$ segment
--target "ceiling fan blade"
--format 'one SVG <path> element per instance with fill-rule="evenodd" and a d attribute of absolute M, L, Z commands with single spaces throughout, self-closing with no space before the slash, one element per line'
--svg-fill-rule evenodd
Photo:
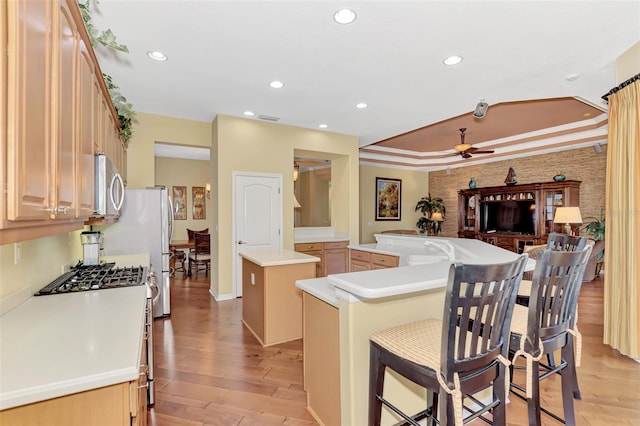
<path fill-rule="evenodd" d="M 461 152 L 461 156 L 466 159 L 467 158 L 471 158 L 472 156 L 471 154 L 467 152 L 463 152 L 462 154 Z"/>
<path fill-rule="evenodd" d="M 472 152 L 474 153 L 472 154 L 488 154 L 496 152 L 493 150 L 476 150 Z"/>

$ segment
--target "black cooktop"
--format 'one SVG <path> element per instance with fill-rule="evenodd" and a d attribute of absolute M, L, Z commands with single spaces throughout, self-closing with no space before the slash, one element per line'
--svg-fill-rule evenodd
<path fill-rule="evenodd" d="M 146 268 L 141 266 L 120 267 L 116 268 L 114 263 L 105 263 L 98 265 L 85 265 L 79 263 L 68 272 L 62 275 L 50 283 L 35 294 L 37 296 L 55 294 L 60 294 L 84 291 L 133 286 L 141 285 L 145 283 L 146 279 Z"/>

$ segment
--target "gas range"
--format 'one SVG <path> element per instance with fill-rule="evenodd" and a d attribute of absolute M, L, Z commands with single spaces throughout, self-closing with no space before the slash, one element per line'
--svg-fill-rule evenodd
<path fill-rule="evenodd" d="M 68 272 L 62 275 L 50 283 L 35 294 L 36 296 L 58 294 L 113 288 L 136 286 L 145 284 L 147 279 L 147 268 L 142 266 L 119 267 L 115 268 L 115 263 L 106 263 L 98 265 L 85 265 L 79 263 Z"/>

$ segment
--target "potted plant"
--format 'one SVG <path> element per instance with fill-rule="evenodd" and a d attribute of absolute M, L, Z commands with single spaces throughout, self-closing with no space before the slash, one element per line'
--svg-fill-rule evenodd
<path fill-rule="evenodd" d="M 441 213 L 443 218 L 446 212 L 446 208 L 442 199 L 440 198 L 433 198 L 430 193 L 426 197 L 422 197 L 416 204 L 415 211 L 419 211 L 423 214 L 417 221 L 416 225 L 421 233 L 423 233 L 435 230 L 435 222 L 432 218 L 432 214 L 437 212 Z"/>
<path fill-rule="evenodd" d="M 587 221 L 583 222 L 582 228 L 589 234 L 590 234 L 592 239 L 596 241 L 605 240 L 605 222 L 604 209 L 601 209 L 600 216 L 599 218 L 593 217 L 586 217 Z M 602 258 L 604 249 L 598 254 L 598 259 Z"/>

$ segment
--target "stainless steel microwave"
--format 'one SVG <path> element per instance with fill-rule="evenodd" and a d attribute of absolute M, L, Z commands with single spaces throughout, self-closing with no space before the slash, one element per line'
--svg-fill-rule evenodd
<path fill-rule="evenodd" d="M 95 184 L 94 199 L 95 211 L 94 216 L 98 217 L 113 216 L 119 216 L 124 200 L 124 183 L 122 178 L 118 171 L 110 159 L 103 154 L 99 154 L 95 156 Z"/>

